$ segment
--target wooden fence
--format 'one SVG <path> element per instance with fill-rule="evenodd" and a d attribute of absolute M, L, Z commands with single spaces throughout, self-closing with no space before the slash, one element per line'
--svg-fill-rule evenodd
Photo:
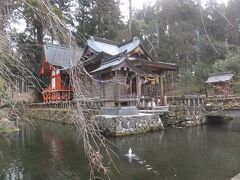
<path fill-rule="evenodd" d="M 52 102 L 38 103 L 32 103 L 30 104 L 30 108 L 53 108 L 64 109 L 77 108 L 77 106 L 79 106 L 84 109 L 99 109 L 102 105 L 100 100 L 98 99 L 84 99 L 86 100 L 81 100 L 63 101 Z"/>

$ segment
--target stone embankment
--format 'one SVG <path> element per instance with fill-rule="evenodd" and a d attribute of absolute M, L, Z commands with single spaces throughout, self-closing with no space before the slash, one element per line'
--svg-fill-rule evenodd
<path fill-rule="evenodd" d="M 161 120 L 159 116 L 151 114 L 142 114 L 140 113 L 139 115 L 125 116 L 118 116 L 102 115 L 98 115 L 96 116 L 96 120 L 100 128 L 104 134 L 112 136 L 121 136 L 130 134 L 134 134 L 143 132 L 155 130 L 164 129 L 164 127 Z"/>
<path fill-rule="evenodd" d="M 24 110 L 24 116 L 31 120 L 31 119 L 38 120 L 42 120 L 54 122 L 61 123 L 69 124 L 73 124 L 71 116 L 72 112 L 71 110 L 67 109 L 63 109 L 51 108 L 53 109 L 45 108 L 29 108 Z"/>
<path fill-rule="evenodd" d="M 142 114 L 140 113 L 139 115 L 123 116 L 117 115 L 113 116 L 107 115 L 96 115 L 95 118 L 98 124 L 100 129 L 103 133 L 104 134 L 112 136 L 118 136 L 132 134 L 154 130 L 160 129 L 164 129 L 164 127 L 160 118 L 158 115 L 150 114 Z M 74 112 L 69 109 L 57 109 L 51 108 L 53 109 L 39 108 L 32 108 L 25 110 L 24 115 L 27 119 L 43 120 L 61 123 L 72 124 L 73 124 L 72 117 L 71 119 L 71 114 Z M 94 114 L 99 114 L 96 112 L 94 112 Z"/>
<path fill-rule="evenodd" d="M 164 126 L 179 127 L 189 127 L 199 125 L 206 123 L 204 102 L 205 96 L 182 96 L 180 97 L 172 97 L 169 100 L 170 105 L 169 112 L 167 112 L 162 115 L 162 113 L 154 113 L 154 110 L 148 110 L 152 112 L 145 113 L 141 113 L 138 115 L 131 115 L 127 116 L 123 115 L 99 115 L 98 116 L 99 112 L 94 112 L 95 116 L 95 119 L 103 133 L 109 135 L 118 136 L 132 134 L 154 130 L 160 129 L 164 129 Z M 25 114 L 30 119 L 38 119 L 56 122 L 67 123 L 71 124 L 72 123 L 71 113 L 74 113 L 68 109 L 60 108 L 38 108 L 34 107 L 27 110 Z"/>
<path fill-rule="evenodd" d="M 15 126 L 15 122 L 14 121 L 10 121 L 8 118 L 9 113 L 9 109 L 5 108 L 6 109 L 0 109 L 0 132 L 18 131 L 19 129 Z"/>
<path fill-rule="evenodd" d="M 206 113 L 204 103 L 205 97 L 203 96 L 195 96 L 191 96 L 171 97 L 170 101 L 171 104 L 169 108 L 169 112 L 164 113 L 164 114 L 161 118 L 163 122 L 164 126 L 167 125 L 173 127 L 182 128 L 196 126 L 201 125 L 206 123 L 206 119 L 205 115 Z"/>
<path fill-rule="evenodd" d="M 174 107 L 170 107 L 169 109 L 169 112 L 164 113 L 164 114 L 161 119 L 162 119 L 164 126 L 167 125 L 173 127 L 189 127 L 201 125 L 206 123 L 205 113 L 204 109 L 199 108 L 194 110 L 188 107 L 184 106 L 178 106 Z"/>
<path fill-rule="evenodd" d="M 17 130 L 16 126 L 15 125 L 14 121 L 10 121 L 10 120 L 6 118 L 2 118 L 1 120 L 0 118 L 0 132 L 11 131 Z"/>

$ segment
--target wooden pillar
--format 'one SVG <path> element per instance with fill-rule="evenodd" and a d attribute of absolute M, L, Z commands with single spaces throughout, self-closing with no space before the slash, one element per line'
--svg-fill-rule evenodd
<path fill-rule="evenodd" d="M 132 94 L 132 77 L 129 82 L 130 95 L 133 95 Z M 131 97 L 132 96 L 130 96 L 130 97 Z"/>
<path fill-rule="evenodd" d="M 129 91 L 130 96 L 130 99 L 134 98 L 132 96 L 132 77 L 129 82 L 129 89 L 130 93 Z M 129 104 L 131 107 L 133 104 L 133 102 L 131 100 Z"/>
<path fill-rule="evenodd" d="M 116 81 L 114 81 L 113 84 L 113 98 L 116 103 L 117 96 L 117 92 L 116 92 L 119 87 L 118 86 L 116 83 Z"/>
<path fill-rule="evenodd" d="M 105 81 L 103 81 L 102 89 L 103 95 L 103 99 L 105 99 Z"/>
<path fill-rule="evenodd" d="M 137 75 L 136 78 L 136 83 L 137 97 L 139 97 L 140 99 L 141 95 L 141 80 L 139 75 Z"/>
<path fill-rule="evenodd" d="M 21 83 L 22 81 L 21 87 L 22 85 L 21 89 L 22 93 L 26 92 L 24 90 L 24 80 L 22 78 Z"/>
<path fill-rule="evenodd" d="M 190 103 L 191 99 L 186 100 L 188 101 L 188 102 L 187 106 L 190 107 L 191 105 L 191 101 Z"/>
<path fill-rule="evenodd" d="M 194 97 L 193 98 L 193 106 L 194 112 L 196 109 L 196 101 Z"/>
<path fill-rule="evenodd" d="M 163 105 L 164 105 L 163 101 L 164 97 L 164 86 L 163 88 L 164 84 L 163 81 L 163 77 L 161 74 L 160 79 L 160 102 L 161 100 L 160 104 Z"/>

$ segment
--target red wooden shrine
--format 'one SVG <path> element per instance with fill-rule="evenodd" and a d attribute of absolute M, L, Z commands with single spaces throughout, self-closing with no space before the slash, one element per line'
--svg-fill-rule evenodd
<path fill-rule="evenodd" d="M 40 76 L 47 76 L 49 80 L 49 85 L 45 88 L 43 88 L 42 92 L 43 102 L 53 102 L 71 100 L 72 98 L 72 90 L 71 88 L 69 75 L 68 73 L 70 68 L 70 58 L 72 61 L 72 65 L 74 65 L 81 57 L 82 51 L 79 49 L 72 49 L 70 50 L 69 48 L 57 45 L 49 45 L 49 44 L 43 46 L 43 56 L 41 65 L 39 69 L 38 74 Z"/>

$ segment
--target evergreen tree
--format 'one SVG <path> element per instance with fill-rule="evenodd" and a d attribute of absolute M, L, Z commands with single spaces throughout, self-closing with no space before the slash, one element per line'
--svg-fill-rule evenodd
<path fill-rule="evenodd" d="M 240 2 L 239 0 L 229 0 L 228 5 L 226 11 L 226 18 L 227 18 L 229 22 L 228 21 L 226 29 L 227 33 L 227 42 L 232 45 L 237 46 L 239 46 L 240 44 L 240 4 L 239 6 Z"/>
<path fill-rule="evenodd" d="M 118 36 L 121 31 L 123 27 L 123 23 L 121 19 L 121 15 L 119 7 L 119 2 L 114 0 L 92 0 L 88 1 L 84 0 L 79 0 L 79 11 L 77 15 L 77 19 L 79 23 L 78 30 L 78 34 L 85 36 L 87 35 L 91 35 L 114 40 L 118 40 Z"/>

